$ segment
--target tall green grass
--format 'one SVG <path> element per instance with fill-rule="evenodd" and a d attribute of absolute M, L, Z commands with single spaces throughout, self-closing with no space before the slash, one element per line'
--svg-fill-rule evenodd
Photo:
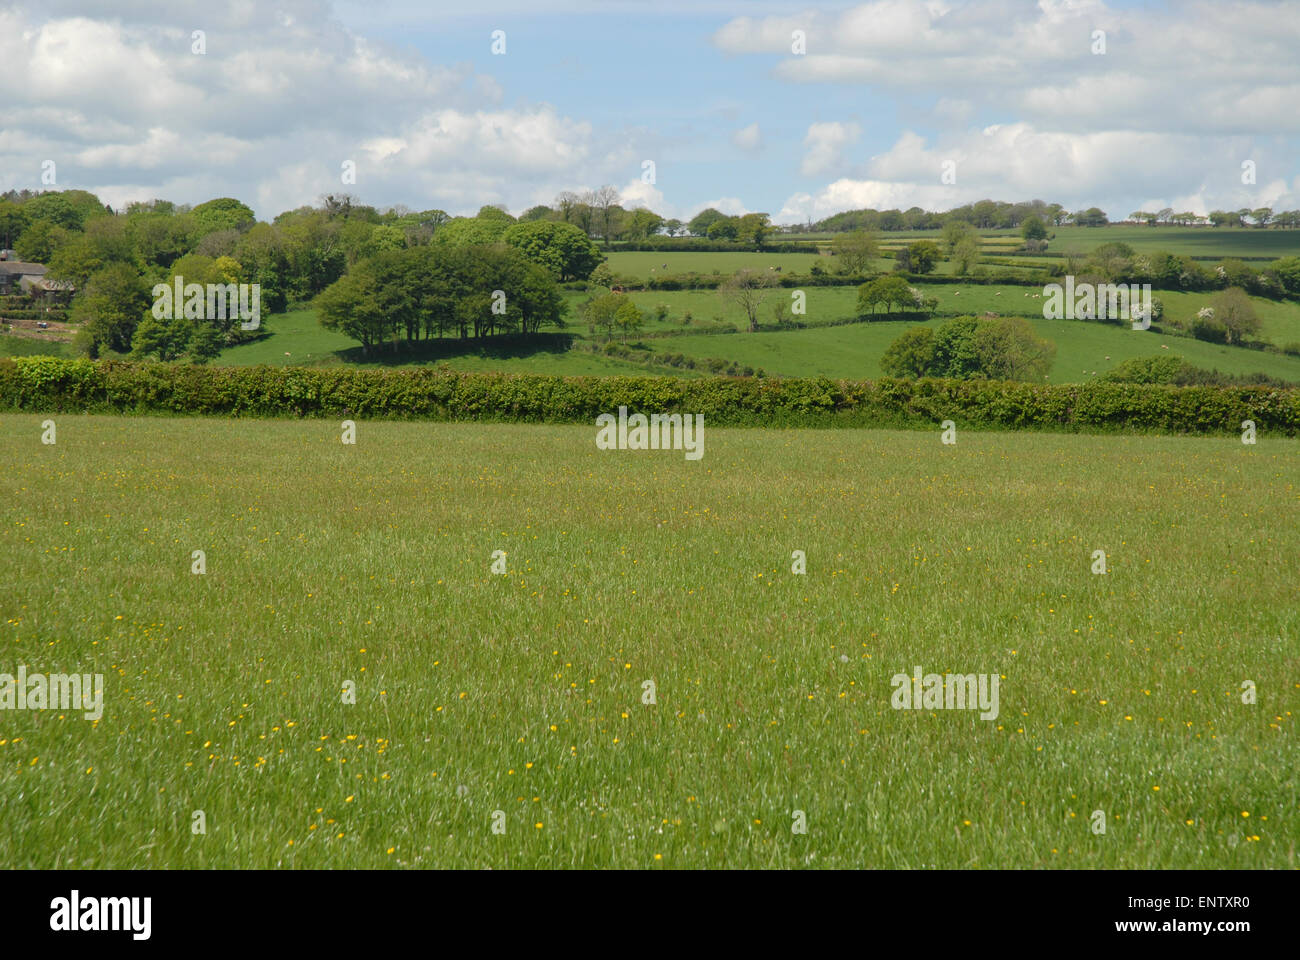
<path fill-rule="evenodd" d="M 341 445 L 338 424 L 57 416 L 57 444 L 41 445 L 41 416 L 0 416 L 0 670 L 103 673 L 106 712 L 97 724 L 63 711 L 0 711 L 0 862 L 11 867 L 1196 867 L 1294 867 L 1299 796 L 1295 759 L 1299 610 L 1295 441 L 966 433 L 951 447 L 922 432 L 709 430 L 700 462 L 676 452 L 598 452 L 592 427 L 360 422 L 355 446 Z M 990 723 L 967 712 L 891 710 L 892 675 L 922 670 L 1000 675 L 1000 716 Z M 191 574 L 192 551 L 206 551 L 206 575 Z M 806 551 L 807 574 L 791 574 L 793 550 Z M 1107 552 L 1106 575 L 1090 572 L 1097 549 Z M 791 833 L 795 810 L 806 814 L 808 834 Z M 496 550 L 505 551 L 507 574 L 490 572 Z M 1258 703 L 1242 703 L 1244 680 L 1256 684 Z M 205 814 L 206 834 L 191 832 L 195 810 Z M 1099 809 L 1107 832 L 1089 829 Z"/>

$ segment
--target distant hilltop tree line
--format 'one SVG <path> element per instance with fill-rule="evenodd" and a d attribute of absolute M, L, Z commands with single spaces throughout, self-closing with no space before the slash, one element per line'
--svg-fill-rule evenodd
<path fill-rule="evenodd" d="M 1176 212 L 1171 208 L 1164 208 L 1158 211 L 1136 211 L 1129 214 L 1129 220 L 1153 226 L 1161 225 L 1188 226 L 1241 227 L 1246 226 L 1288 229 L 1300 229 L 1300 210 L 1274 212 L 1269 206 L 1254 209 L 1244 208 L 1234 211 L 1213 210 L 1207 215 L 1201 215 L 1190 212 Z"/>

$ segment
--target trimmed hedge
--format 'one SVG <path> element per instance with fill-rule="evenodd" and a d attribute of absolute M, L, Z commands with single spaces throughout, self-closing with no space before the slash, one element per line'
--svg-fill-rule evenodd
<path fill-rule="evenodd" d="M 47 310 L 42 307 L 6 308 L 0 307 L 0 320 L 42 320 L 62 322 L 67 322 L 68 317 L 66 311 L 62 309 Z"/>
<path fill-rule="evenodd" d="M 778 287 L 787 288 L 856 286 L 883 276 L 899 276 L 913 284 L 954 285 L 1002 285 L 1040 287 L 1053 280 L 1045 271 L 1034 274 L 1005 270 L 994 272 L 985 270 L 981 273 L 962 276 L 892 272 L 861 274 L 847 274 L 827 271 L 820 273 L 768 273 Z M 731 274 L 705 274 L 704 273 L 664 274 L 642 277 L 616 276 L 613 283 L 625 291 L 671 291 L 716 289 L 731 278 Z M 565 289 L 587 289 L 587 285 L 570 285 Z"/>
<path fill-rule="evenodd" d="M 0 359 L 0 410 L 259 417 L 335 417 L 585 423 L 624 404 L 633 411 L 701 413 L 715 426 L 859 426 L 934 427 L 946 418 L 968 427 L 1237 434 L 1243 420 L 1252 419 L 1262 433 L 1300 436 L 1300 390 L 1263 387 L 1172 386 L 1094 382 L 1080 385 L 948 380 L 835 381 L 828 379 L 617 377 L 571 377 L 447 372 L 433 369 L 231 367 L 195 366 L 32 356 Z"/>
<path fill-rule="evenodd" d="M 819 251 L 815 244 L 804 242 L 765 241 L 760 245 L 731 241 L 684 237 L 675 238 L 659 237 L 633 241 L 615 241 L 610 249 L 625 252 L 733 252 L 792 253 L 818 255 Z"/>

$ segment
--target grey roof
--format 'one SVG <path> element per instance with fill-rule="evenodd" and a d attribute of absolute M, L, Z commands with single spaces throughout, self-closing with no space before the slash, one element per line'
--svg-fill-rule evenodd
<path fill-rule="evenodd" d="M 17 261 L 0 261 L 0 273 L 12 275 L 42 276 L 47 272 L 47 266 L 38 263 Z"/>

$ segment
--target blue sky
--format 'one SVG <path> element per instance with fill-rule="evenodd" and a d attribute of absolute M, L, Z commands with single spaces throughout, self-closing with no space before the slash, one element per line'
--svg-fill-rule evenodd
<path fill-rule="evenodd" d="M 0 111 L 0 189 L 38 187 L 43 161 L 57 161 L 60 185 L 93 189 L 113 205 L 158 196 L 189 203 L 236 195 L 266 217 L 344 189 L 369 203 L 469 213 L 485 203 L 505 203 L 514 213 L 565 191 L 613 184 L 628 207 L 642 204 L 684 220 L 709 203 L 731 212 L 764 211 L 787 223 L 861 206 L 942 209 L 986 197 L 1101 206 L 1116 218 L 1136 209 L 1300 208 L 1300 4 L 1206 0 L 1158 4 L 1093 0 L 879 0 L 812 4 L 608 0 L 602 3 L 495 0 L 452 4 L 373 0 L 279 0 L 269 3 L 119 0 L 109 8 L 86 0 L 20 0 L 0 9 Z M 491 54 L 493 30 L 506 31 L 506 55 Z M 654 185 L 640 182 L 645 159 L 656 163 Z M 794 29 L 806 35 L 806 54 L 790 50 Z M 357 170 L 355 185 L 340 177 L 345 162 Z M 205 50 L 192 50 L 193 30 L 203 30 Z M 1245 182 L 1242 164 L 1254 164 L 1253 182 Z"/>

